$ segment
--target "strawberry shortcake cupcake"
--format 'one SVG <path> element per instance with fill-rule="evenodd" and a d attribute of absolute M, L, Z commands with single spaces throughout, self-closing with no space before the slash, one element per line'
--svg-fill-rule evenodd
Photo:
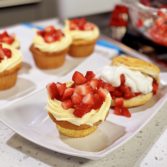
<path fill-rule="evenodd" d="M 13 87 L 15 85 L 17 78 L 17 73 L 18 71 L 21 67 L 22 61 L 22 57 L 19 51 L 13 47 L 4 43 L 1 43 L 0 46 L 0 90 L 4 90 Z"/>
<path fill-rule="evenodd" d="M 94 24 L 86 21 L 86 19 L 82 18 L 78 19 L 66 20 L 65 25 L 65 32 L 67 32 L 71 35 L 72 39 L 73 40 L 69 50 L 69 55 L 76 57 L 82 57 L 89 56 L 94 50 L 94 46 L 95 48 L 96 41 L 99 37 L 99 31 L 98 27 Z"/>
<path fill-rule="evenodd" d="M 97 128 L 99 124 L 105 120 L 107 116 L 112 102 L 111 97 L 108 91 L 103 88 L 103 80 L 97 79 L 95 75 L 92 71 L 88 71 L 85 76 L 77 71 L 73 74 L 72 82 L 66 83 L 51 83 L 47 85 L 48 95 L 47 111 L 50 117 L 57 126 L 60 133 L 66 136 L 71 137 L 83 137 L 88 135 L 94 132 Z"/>
<path fill-rule="evenodd" d="M 37 32 L 33 40 L 33 42 L 30 48 L 36 64 L 39 68 L 44 69 L 51 69 L 59 67 L 64 64 L 66 54 L 67 54 L 69 47 L 72 41 L 71 36 L 68 34 L 63 32 L 63 31 L 52 26 L 48 26 L 43 30 L 37 31 Z"/>
<path fill-rule="evenodd" d="M 6 31 L 4 31 L 0 33 L 0 43 L 5 43 L 17 49 L 21 48 L 20 47 L 20 44 L 18 39 L 17 39 L 16 35 L 12 34 L 13 35 L 8 35 L 10 34 Z"/>

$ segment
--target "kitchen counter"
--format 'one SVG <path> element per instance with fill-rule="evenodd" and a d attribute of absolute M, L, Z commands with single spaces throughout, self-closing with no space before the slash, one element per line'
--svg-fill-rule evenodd
<path fill-rule="evenodd" d="M 102 159 L 94 161 L 76 157 L 71 156 L 62 154 L 48 150 L 37 145 L 23 138 L 15 133 L 10 129 L 4 125 L 5 124 L 0 123 L 0 166 L 5 167 L 51 167 L 49 166 L 58 167 L 102 167 L 100 166 L 107 167 L 127 167 L 140 166 L 143 159 L 160 136 L 167 127 L 167 120 L 166 122 L 167 114 L 166 110 L 167 106 L 167 102 L 161 109 L 148 124 L 131 139 L 123 145 Z M 147 162 L 142 166 L 148 166 L 149 162 Z M 156 158 L 157 162 L 160 160 Z"/>

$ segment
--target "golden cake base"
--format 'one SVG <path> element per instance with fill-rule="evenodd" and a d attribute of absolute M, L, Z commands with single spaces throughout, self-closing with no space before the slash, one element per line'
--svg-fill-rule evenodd
<path fill-rule="evenodd" d="M 58 52 L 48 53 L 50 52 L 43 52 L 38 49 L 39 48 L 34 47 L 34 45 L 31 45 L 30 50 L 32 53 L 34 59 L 37 66 L 38 67 L 41 69 L 52 69 L 57 68 L 63 65 L 65 61 L 65 57 L 68 51 L 68 48 L 62 51 Z"/>

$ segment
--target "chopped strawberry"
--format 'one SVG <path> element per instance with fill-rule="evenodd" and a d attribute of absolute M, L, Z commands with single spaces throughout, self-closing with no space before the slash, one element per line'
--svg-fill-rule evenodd
<path fill-rule="evenodd" d="M 94 93 L 94 102 L 93 109 L 99 109 L 103 103 L 104 100 L 102 99 L 100 95 L 96 93 L 95 95 Z"/>
<path fill-rule="evenodd" d="M 14 38 L 12 37 L 3 37 L 2 42 L 4 42 L 8 44 L 12 44 L 14 42 Z"/>
<path fill-rule="evenodd" d="M 99 96 L 101 97 L 103 101 L 105 100 L 107 93 L 108 92 L 104 89 L 103 88 L 99 88 L 98 91 Z"/>
<path fill-rule="evenodd" d="M 123 107 L 122 110 L 122 115 L 126 117 L 131 117 L 131 113 L 129 112 L 128 108 Z"/>
<path fill-rule="evenodd" d="M 51 99 L 59 99 L 59 95 L 57 87 L 55 83 L 54 82 L 52 83 L 47 85 L 47 90 L 49 95 Z"/>
<path fill-rule="evenodd" d="M 72 108 L 73 104 L 71 100 L 72 99 L 68 99 L 64 101 L 61 103 L 61 104 L 64 109 L 67 109 Z"/>
<path fill-rule="evenodd" d="M 57 83 L 57 85 L 56 83 L 57 87 L 60 97 L 62 97 L 66 88 L 66 84 L 65 83 L 61 84 L 63 83 Z"/>
<path fill-rule="evenodd" d="M 99 87 L 99 80 L 97 79 L 92 79 L 89 83 L 92 88 L 94 89 L 98 89 Z"/>
<path fill-rule="evenodd" d="M 89 85 L 85 84 L 84 85 L 80 85 L 75 88 L 75 92 L 83 96 L 89 93 L 92 93 L 92 89 Z"/>
<path fill-rule="evenodd" d="M 125 78 L 124 74 L 121 74 L 120 79 L 121 81 L 121 85 L 124 85 L 125 83 Z"/>
<path fill-rule="evenodd" d="M 93 30 L 95 26 L 91 23 L 86 23 L 85 27 L 83 28 L 88 31 L 89 30 Z"/>
<path fill-rule="evenodd" d="M 72 95 L 74 91 L 74 88 L 67 88 L 67 90 L 66 88 L 62 97 L 62 100 L 67 100 L 65 99 L 71 98 Z"/>
<path fill-rule="evenodd" d="M 12 54 L 11 50 L 6 48 L 3 48 L 3 51 L 5 55 L 7 58 L 11 58 Z"/>
<path fill-rule="evenodd" d="M 154 80 L 152 85 L 153 87 L 153 94 L 155 95 L 157 93 L 158 87 L 158 83 L 155 81 Z"/>
<path fill-rule="evenodd" d="M 114 110 L 114 114 L 118 115 L 122 115 L 122 109 L 120 107 L 116 107 L 115 105 Z"/>
<path fill-rule="evenodd" d="M 83 74 L 77 71 L 73 74 L 72 79 L 76 85 L 84 84 L 87 80 L 86 79 L 83 75 Z"/>
<path fill-rule="evenodd" d="M 73 113 L 75 116 L 80 118 L 84 116 L 82 115 L 84 115 L 89 112 L 91 111 L 91 107 L 89 105 L 81 103 L 80 105 L 76 106 L 76 107 Z"/>
<path fill-rule="evenodd" d="M 124 88 L 124 97 L 125 99 L 129 99 L 133 97 L 134 97 L 134 95 L 130 88 L 126 86 Z"/>
<path fill-rule="evenodd" d="M 94 99 L 93 94 L 88 94 L 84 96 L 82 100 L 83 103 L 86 104 L 90 105 L 92 107 L 94 104 Z"/>
<path fill-rule="evenodd" d="M 109 91 L 110 92 L 114 92 L 115 88 L 110 84 L 108 83 L 104 83 L 103 88 Z"/>
<path fill-rule="evenodd" d="M 85 78 L 88 80 L 86 81 L 89 81 L 95 77 L 95 73 L 94 75 L 93 71 L 87 71 L 86 76 L 85 74 Z"/>
<path fill-rule="evenodd" d="M 123 92 L 119 91 L 120 90 L 115 90 L 111 95 L 115 96 L 116 97 L 123 97 Z"/>
<path fill-rule="evenodd" d="M 45 27 L 45 29 L 44 29 L 46 33 L 53 33 L 57 30 L 55 30 L 54 26 L 50 25 L 50 26 Z"/>
<path fill-rule="evenodd" d="M 50 43 L 54 42 L 55 41 L 53 37 L 51 35 L 45 34 L 44 37 L 45 42 Z"/>
<path fill-rule="evenodd" d="M 123 103 L 123 98 L 116 98 L 115 101 L 115 106 L 121 108 L 123 107 L 124 101 Z"/>
<path fill-rule="evenodd" d="M 75 104 L 80 104 L 82 100 L 83 97 L 81 97 L 83 96 L 74 92 L 72 96 L 71 97 L 72 102 L 75 106 Z"/>

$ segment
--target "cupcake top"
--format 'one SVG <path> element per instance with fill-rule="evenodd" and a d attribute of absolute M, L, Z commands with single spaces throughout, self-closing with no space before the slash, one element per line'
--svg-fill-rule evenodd
<path fill-rule="evenodd" d="M 84 40 L 89 41 L 96 40 L 99 36 L 100 33 L 98 28 L 95 24 L 88 22 L 87 22 L 85 18 L 81 18 L 79 19 L 66 20 L 65 23 L 65 32 L 67 32 L 71 35 L 73 40 Z"/>
<path fill-rule="evenodd" d="M 104 84 L 102 80 L 95 78 L 95 74 L 93 72 L 89 71 L 87 72 L 85 76 L 79 72 L 77 70 L 72 77 L 73 82 L 69 83 L 52 83 L 47 86 L 48 94 L 49 94 L 48 99 L 47 110 L 54 116 L 56 120 L 63 121 L 67 121 L 78 126 L 84 124 L 90 125 L 91 126 L 95 123 L 99 121 L 104 121 L 109 111 L 111 104 L 111 97 L 107 90 L 103 88 Z"/>
<path fill-rule="evenodd" d="M 52 26 L 48 26 L 43 30 L 37 31 L 35 36 L 33 40 L 33 45 L 40 50 L 44 52 L 58 52 L 63 50 L 67 48 L 68 48 L 72 41 L 71 36 L 69 34 L 62 32 L 63 31 Z"/>
<path fill-rule="evenodd" d="M 5 43 L 17 49 L 19 49 L 20 45 L 19 41 L 15 35 L 13 34 L 14 35 L 9 35 L 7 31 L 3 31 L 5 32 L 0 33 L 0 43 Z"/>
<path fill-rule="evenodd" d="M 1 43 L 0 46 L 0 72 L 1 72 L 12 69 L 14 67 L 22 62 L 22 58 L 21 53 L 17 50 L 19 49 L 16 49 L 7 44 L 3 43 Z"/>

